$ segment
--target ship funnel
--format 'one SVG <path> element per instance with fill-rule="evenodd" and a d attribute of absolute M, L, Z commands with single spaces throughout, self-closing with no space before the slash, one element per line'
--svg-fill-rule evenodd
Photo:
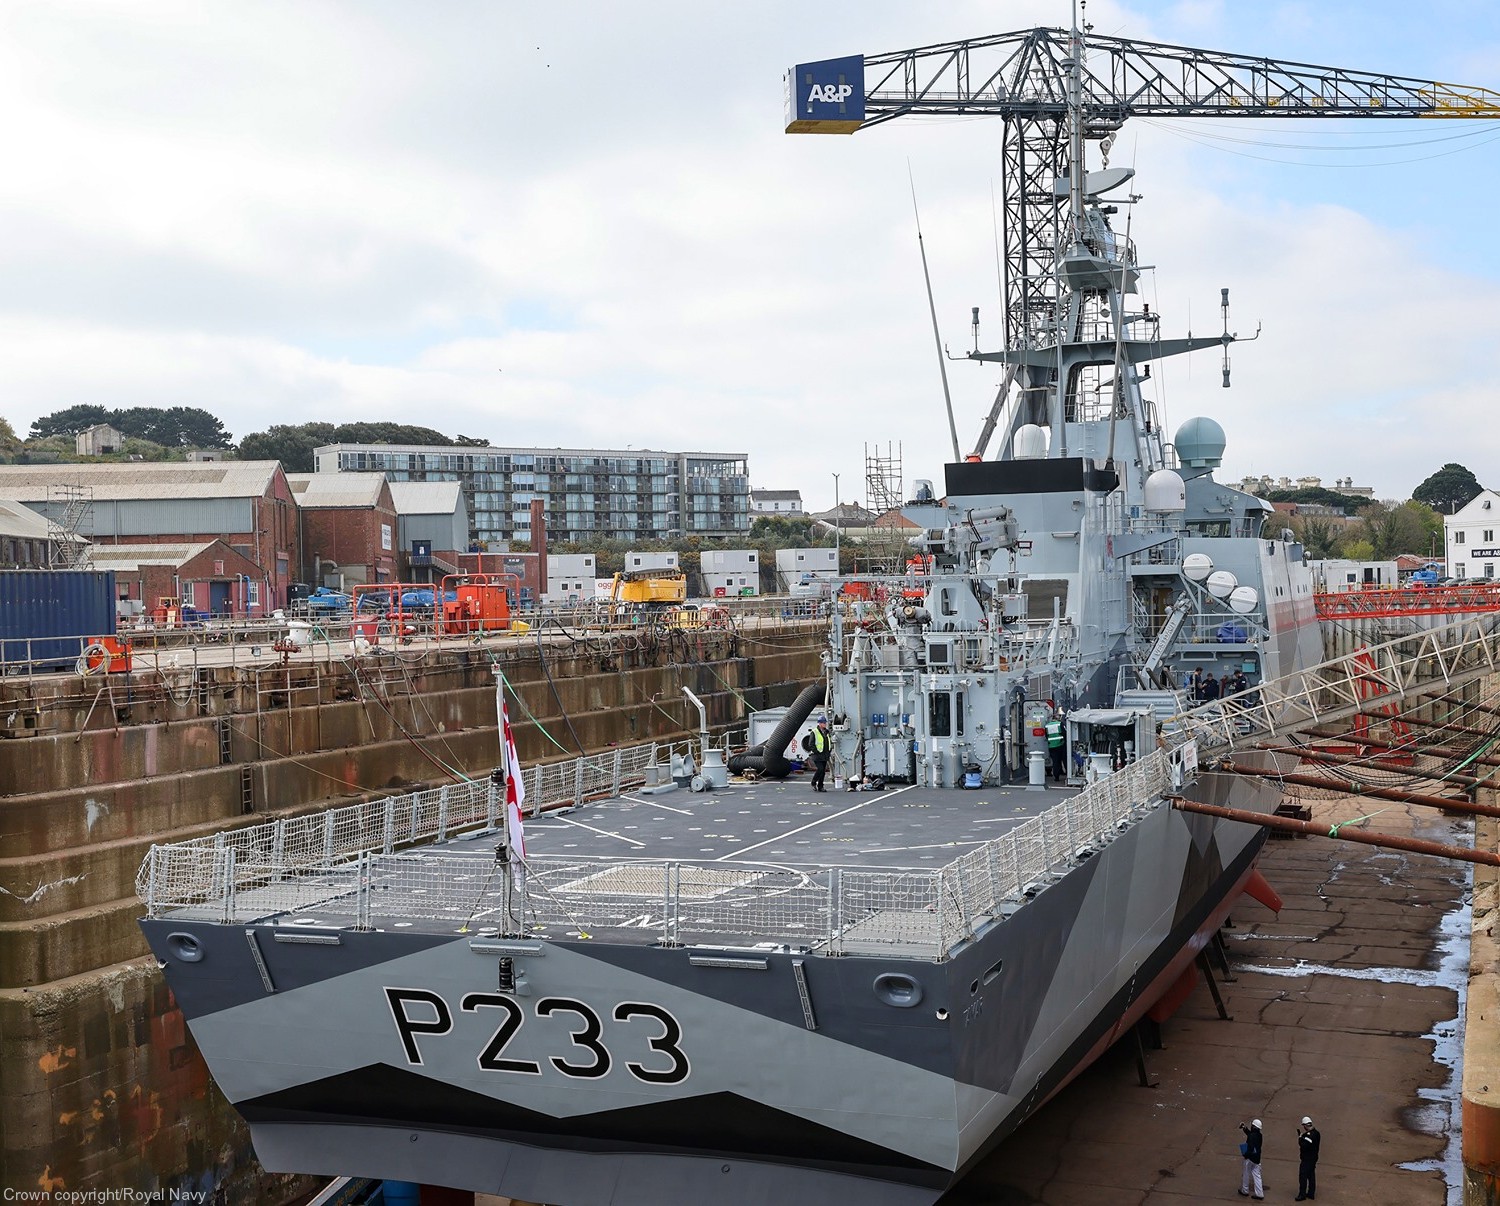
<path fill-rule="evenodd" d="M 1016 430 L 1012 444 L 1012 454 L 1015 459 L 1041 459 L 1047 456 L 1050 440 L 1048 430 L 1036 424 L 1024 424 Z"/>

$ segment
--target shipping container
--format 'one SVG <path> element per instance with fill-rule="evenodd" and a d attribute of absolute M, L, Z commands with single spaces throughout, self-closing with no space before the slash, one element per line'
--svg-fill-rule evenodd
<path fill-rule="evenodd" d="M 11 673 L 30 662 L 34 670 L 70 669 L 91 640 L 116 632 L 115 574 L 111 571 L 83 570 L 0 570 L 0 663 Z"/>

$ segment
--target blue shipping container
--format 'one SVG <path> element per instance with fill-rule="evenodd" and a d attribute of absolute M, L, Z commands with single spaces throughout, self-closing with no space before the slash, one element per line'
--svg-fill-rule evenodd
<path fill-rule="evenodd" d="M 115 574 L 111 571 L 77 570 L 0 570 L 0 664 L 43 662 L 38 668 L 70 669 L 90 640 L 116 632 Z"/>

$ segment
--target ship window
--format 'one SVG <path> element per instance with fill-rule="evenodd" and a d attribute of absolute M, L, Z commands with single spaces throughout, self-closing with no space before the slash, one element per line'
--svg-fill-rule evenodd
<path fill-rule="evenodd" d="M 935 737 L 947 737 L 952 735 L 951 724 L 951 698 L 947 692 L 932 694 L 929 698 L 929 716 L 928 735 Z"/>
<path fill-rule="evenodd" d="M 955 718 L 955 731 L 958 736 L 963 736 L 965 731 L 964 714 L 964 693 L 960 691 L 955 694 L 954 714 Z M 1488 570 L 1493 571 L 1493 566 L 1488 566 Z"/>

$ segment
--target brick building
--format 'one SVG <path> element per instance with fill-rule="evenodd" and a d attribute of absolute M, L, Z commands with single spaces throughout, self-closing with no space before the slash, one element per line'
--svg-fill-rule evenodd
<path fill-rule="evenodd" d="M 65 486 L 89 502 L 85 531 L 91 533 L 94 547 L 118 544 L 205 544 L 220 539 L 254 563 L 257 577 L 245 584 L 246 603 L 267 611 L 287 605 L 289 588 L 300 562 L 296 506 L 287 479 L 277 461 L 229 461 L 201 464 L 181 462 L 44 465 L 0 465 L 0 497 L 17 500 L 48 518 L 63 520 L 68 504 L 58 493 Z"/>
<path fill-rule="evenodd" d="M 219 616 L 262 615 L 259 603 L 251 599 L 250 587 L 259 574 L 257 564 L 233 549 L 221 539 L 193 544 L 155 543 L 135 543 L 95 546 L 92 558 L 93 569 L 114 571 L 117 597 L 124 605 L 122 614 L 149 614 L 162 598 L 178 599 L 203 612 Z"/>
<path fill-rule="evenodd" d="M 347 588 L 357 584 L 398 581 L 397 512 L 389 485 L 382 473 L 298 474 L 286 475 L 299 509 L 300 537 L 303 554 L 303 580 L 311 584 Z"/>

